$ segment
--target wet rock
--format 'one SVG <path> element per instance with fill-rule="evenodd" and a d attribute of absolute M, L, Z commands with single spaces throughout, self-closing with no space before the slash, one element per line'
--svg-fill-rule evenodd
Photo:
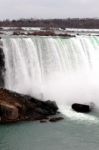
<path fill-rule="evenodd" d="M 12 35 L 21 36 L 19 35 L 30 36 L 60 36 L 66 38 L 64 37 L 69 38 L 76 37 L 76 35 L 75 34 L 71 34 L 67 32 L 54 32 L 56 31 L 52 29 L 52 30 L 49 29 L 47 30 L 32 31 L 27 31 L 19 29 L 20 30 L 17 29 L 13 31 Z"/>
<path fill-rule="evenodd" d="M 13 35 L 20 35 L 20 32 L 19 31 L 15 31 L 14 30 Z"/>
<path fill-rule="evenodd" d="M 13 121 L 14 121 L 18 119 L 18 108 L 15 107 L 15 106 L 7 104 L 3 102 L 3 103 L 0 104 L 0 111 L 1 121 L 3 122 L 8 121 L 6 122 Z"/>
<path fill-rule="evenodd" d="M 64 33 L 62 34 L 57 34 L 58 36 L 67 37 L 69 38 L 76 37 L 76 35 L 68 34 L 69 33 Z"/>
<path fill-rule="evenodd" d="M 54 32 L 50 31 L 34 31 L 36 32 L 29 33 L 26 35 L 30 35 L 39 36 L 37 35 L 42 36 L 54 36 L 56 34 Z"/>
<path fill-rule="evenodd" d="M 60 121 L 64 119 L 63 117 L 52 117 L 54 118 L 50 118 L 49 121 L 52 122 L 56 122 Z"/>
<path fill-rule="evenodd" d="M 88 113 L 92 111 L 92 109 L 90 105 L 83 104 L 75 103 L 73 104 L 72 105 L 72 109 L 77 112 Z"/>
<path fill-rule="evenodd" d="M 49 120 L 44 119 L 46 120 L 42 119 L 44 120 L 40 120 L 40 123 L 45 123 Z"/>
<path fill-rule="evenodd" d="M 26 35 L 25 32 L 18 31 L 14 31 L 12 35 L 20 36 L 21 35 Z"/>
<path fill-rule="evenodd" d="M 58 109 L 58 107 L 55 101 L 53 101 L 47 100 L 46 103 L 46 107 L 48 104 L 48 110 L 50 105 L 51 111 L 51 112 L 54 116 L 54 114 Z M 58 112 L 57 111 L 57 113 L 58 113 Z"/>
<path fill-rule="evenodd" d="M 0 90 L 0 118 L 1 118 L 0 122 L 2 123 L 19 121 L 26 120 L 40 120 L 48 118 L 49 116 L 56 115 L 58 110 L 58 108 L 55 102 L 47 101 L 45 101 L 45 102 L 29 96 L 16 93 L 2 88 Z"/>
<path fill-rule="evenodd" d="M 4 56 L 4 53 L 2 47 L 1 47 L 1 43 L 0 43 L 0 87 L 4 87 L 4 74 L 5 74 L 5 56 Z M 1 42 L 1 41 L 0 41 Z"/>

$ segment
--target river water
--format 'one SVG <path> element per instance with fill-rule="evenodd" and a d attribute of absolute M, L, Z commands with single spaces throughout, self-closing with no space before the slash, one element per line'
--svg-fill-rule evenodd
<path fill-rule="evenodd" d="M 83 35 L 85 36 L 77 36 L 72 38 L 52 37 L 41 37 L 37 36 L 27 37 L 13 37 L 9 36 L 2 38 L 4 55 L 5 55 L 5 65 L 6 69 L 5 78 L 5 88 L 19 92 L 24 94 L 28 94 L 44 100 L 50 99 L 55 100 L 58 105 L 60 110 L 63 114 L 65 119 L 62 121 L 55 123 L 23 122 L 15 124 L 9 125 L 0 125 L 0 150 L 94 150 L 92 149 L 99 150 L 99 36 L 89 36 Z M 72 111 L 70 105 L 75 102 L 90 104 L 88 103 L 93 102 L 95 105 L 95 111 L 91 114 L 85 114 L 77 113 Z"/>
<path fill-rule="evenodd" d="M 53 123 L 47 122 L 49 123 L 30 122 L 21 123 L 10 125 L 0 125 L 0 150 L 61 150 L 85 150 L 83 149 L 90 150 L 94 150 L 92 149 L 98 150 L 99 148 L 99 121 L 98 123 L 90 121 L 88 121 L 82 120 L 84 121 L 76 120 L 72 120 L 65 118 L 64 120 L 57 123 Z"/>

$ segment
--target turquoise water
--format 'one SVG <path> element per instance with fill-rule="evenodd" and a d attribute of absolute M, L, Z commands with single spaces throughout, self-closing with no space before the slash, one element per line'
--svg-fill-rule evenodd
<path fill-rule="evenodd" d="M 99 148 L 99 123 L 91 122 L 88 121 L 72 120 L 65 118 L 64 120 L 56 123 L 52 123 L 48 122 L 49 123 L 30 122 L 21 123 L 9 125 L 0 125 L 0 150 L 95 150 L 93 149 L 98 150 Z"/>

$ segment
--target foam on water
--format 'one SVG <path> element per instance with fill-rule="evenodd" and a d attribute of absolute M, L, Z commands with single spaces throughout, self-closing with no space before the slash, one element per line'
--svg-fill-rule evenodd
<path fill-rule="evenodd" d="M 99 118 L 93 115 L 81 113 L 78 113 L 72 110 L 70 106 L 65 106 L 65 107 L 62 105 L 60 105 L 59 108 L 62 113 L 68 118 L 72 120 L 78 120 L 84 122 L 82 121 L 86 122 L 86 121 L 90 123 L 99 123 Z"/>

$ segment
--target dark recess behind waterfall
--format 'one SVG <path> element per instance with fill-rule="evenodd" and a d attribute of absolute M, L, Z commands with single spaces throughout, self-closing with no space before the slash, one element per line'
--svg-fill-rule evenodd
<path fill-rule="evenodd" d="M 3 50 L 0 46 L 0 87 L 4 87 L 4 83 L 5 73 L 5 59 L 4 55 Z"/>
<path fill-rule="evenodd" d="M 48 28 L 51 27 L 58 28 L 60 27 L 64 29 L 65 28 L 88 28 L 99 29 L 99 19 L 95 18 L 86 18 L 82 19 L 78 18 L 69 19 L 71 18 L 65 19 L 36 19 L 30 18 L 32 19 L 27 19 L 11 20 L 8 19 L 0 21 L 0 27 L 24 27 L 22 26 L 27 27 L 44 27 Z"/>

